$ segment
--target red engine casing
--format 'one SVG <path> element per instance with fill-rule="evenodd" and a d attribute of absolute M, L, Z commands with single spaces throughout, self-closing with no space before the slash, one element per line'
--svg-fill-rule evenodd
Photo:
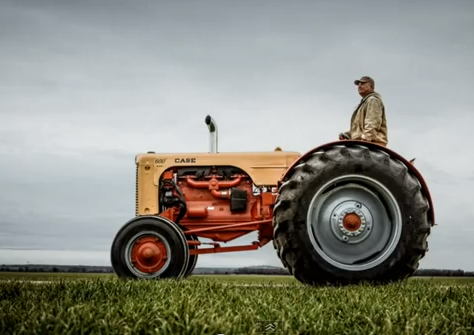
<path fill-rule="evenodd" d="M 186 205 L 186 214 L 179 220 L 179 224 L 189 229 L 210 228 L 225 225 L 271 219 L 272 215 L 271 207 L 274 202 L 276 195 L 271 192 L 254 191 L 252 180 L 245 174 L 239 174 L 225 179 L 221 176 L 214 174 L 200 178 L 192 175 L 176 176 L 175 171 L 166 171 L 161 179 L 176 179 L 176 184 L 184 197 L 184 201 Z M 196 233 L 197 236 L 223 242 L 232 240 L 257 230 L 260 235 L 271 237 L 273 232 L 271 226 L 254 224 L 241 227 L 231 227 L 224 229 Z M 235 190 L 246 191 L 245 207 L 237 211 L 231 211 L 232 192 L 238 192 Z M 174 207 L 172 220 L 178 218 L 179 208 Z"/>

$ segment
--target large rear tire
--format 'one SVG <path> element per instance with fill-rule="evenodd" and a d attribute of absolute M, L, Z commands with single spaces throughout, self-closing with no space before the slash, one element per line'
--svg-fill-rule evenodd
<path fill-rule="evenodd" d="M 163 217 L 155 216 L 150 216 L 146 217 L 140 217 L 133 219 L 124 225 L 117 234 L 112 244 L 111 251 L 111 261 L 114 271 L 120 278 L 143 279 L 182 278 L 186 271 L 189 260 L 189 249 L 185 235 L 179 227 L 173 222 Z"/>
<path fill-rule="evenodd" d="M 312 154 L 288 173 L 279 191 L 274 210 L 274 246 L 283 264 L 299 281 L 310 285 L 331 284 L 345 285 L 366 282 L 382 284 L 407 278 L 415 272 L 428 247 L 427 239 L 431 228 L 428 219 L 429 202 L 422 192 L 421 185 L 417 178 L 410 173 L 406 165 L 400 161 L 392 158 L 386 152 L 361 145 L 347 145 L 341 144 Z"/>

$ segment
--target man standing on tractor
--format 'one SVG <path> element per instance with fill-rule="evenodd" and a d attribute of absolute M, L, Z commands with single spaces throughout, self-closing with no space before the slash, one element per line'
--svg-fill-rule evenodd
<path fill-rule="evenodd" d="M 358 93 L 362 98 L 352 115 L 350 123 L 350 130 L 339 135 L 340 140 L 348 139 L 372 142 L 385 147 L 388 145 L 387 124 L 384 105 L 380 94 L 375 91 L 375 82 L 370 76 L 364 76 L 359 79 L 355 80 L 354 83 L 358 88 Z"/>

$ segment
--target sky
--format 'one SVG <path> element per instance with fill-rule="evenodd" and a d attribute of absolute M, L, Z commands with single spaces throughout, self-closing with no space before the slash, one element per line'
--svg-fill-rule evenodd
<path fill-rule="evenodd" d="M 110 265 L 110 247 L 117 230 L 134 215 L 134 154 L 148 152 L 208 152 L 208 132 L 204 120 L 208 113 L 216 120 L 219 128 L 219 151 L 273 151 L 276 146 L 303 153 L 321 144 L 335 140 L 340 132 L 348 129 L 350 117 L 360 98 L 353 80 L 364 75 L 372 76 L 385 103 L 389 130 L 389 147 L 409 159 L 416 156 L 416 165 L 427 181 L 433 198 L 437 222 L 429 238 L 429 252 L 420 264 L 420 268 L 436 268 L 474 270 L 474 227 L 473 223 L 474 155 L 472 148 L 472 126 L 474 122 L 474 5 L 473 1 L 357 1 L 144 1 L 0 0 L 0 264 L 52 263 L 59 264 Z M 271 243 L 260 250 L 200 256 L 197 267 L 217 266 L 281 265 Z M 246 244 L 257 238 L 253 233 L 230 244 Z"/>

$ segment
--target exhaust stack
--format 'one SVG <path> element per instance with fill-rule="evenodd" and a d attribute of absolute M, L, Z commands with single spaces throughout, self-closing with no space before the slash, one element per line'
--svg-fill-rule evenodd
<path fill-rule="evenodd" d="M 205 122 L 208 127 L 210 133 L 209 144 L 209 152 L 212 153 L 217 153 L 218 151 L 218 132 L 217 125 L 214 119 L 209 115 L 207 115 L 205 119 Z"/>

